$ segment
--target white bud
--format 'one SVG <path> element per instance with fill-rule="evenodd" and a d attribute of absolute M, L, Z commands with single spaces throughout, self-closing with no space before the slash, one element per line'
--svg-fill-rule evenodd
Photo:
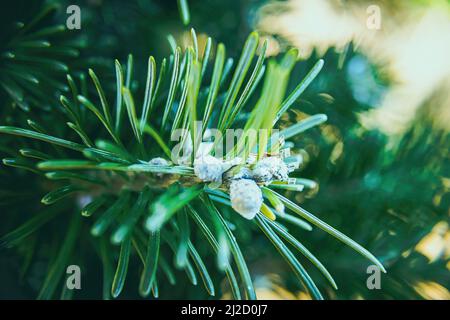
<path fill-rule="evenodd" d="M 269 183 L 274 180 L 286 181 L 288 179 L 288 175 L 289 171 L 288 168 L 282 159 L 278 157 L 266 157 L 258 162 L 253 170 L 253 175 L 256 181 L 264 182 Z"/>
<path fill-rule="evenodd" d="M 260 210 L 260 208 L 263 202 L 262 192 L 258 185 L 253 180 L 247 179 L 240 179 L 238 180 L 232 180 L 230 186 L 230 196 L 232 208 L 242 216 L 247 219 L 253 219 Z"/>
<path fill-rule="evenodd" d="M 224 169 L 223 161 L 214 157 L 210 155 L 206 155 L 195 159 L 194 164 L 194 172 L 197 177 L 203 181 L 208 182 L 219 182 L 222 180 L 222 176 Z"/>
<path fill-rule="evenodd" d="M 169 162 L 165 159 L 160 157 L 156 157 L 156 158 L 151 159 L 149 162 L 150 165 L 165 166 L 169 165 Z"/>
<path fill-rule="evenodd" d="M 161 166 L 167 166 L 171 164 L 165 159 L 160 157 L 158 157 L 151 159 L 149 162 L 150 165 Z M 161 173 L 157 173 L 156 176 L 158 177 L 162 177 L 165 175 Z"/>

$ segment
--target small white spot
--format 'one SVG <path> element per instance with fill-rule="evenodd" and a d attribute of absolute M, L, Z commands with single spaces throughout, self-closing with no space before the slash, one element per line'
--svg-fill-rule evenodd
<path fill-rule="evenodd" d="M 157 157 L 152 159 L 149 162 L 150 166 L 151 165 L 166 166 L 170 164 L 169 163 L 166 159 L 159 157 Z"/>

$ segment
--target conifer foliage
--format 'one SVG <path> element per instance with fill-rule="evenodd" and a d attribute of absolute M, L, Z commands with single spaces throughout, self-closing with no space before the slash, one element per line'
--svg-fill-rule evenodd
<path fill-rule="evenodd" d="M 2 106 L 7 117 L 3 118 L 0 128 L 2 143 L 3 165 L 14 168 L 3 169 L 2 193 L 8 196 L 8 182 L 18 178 L 25 185 L 17 192 L 30 193 L 30 203 L 15 203 L 15 211 L 22 218 L 1 217 L 11 229 L 0 238 L 1 249 L 16 250 L 23 255 L 24 273 L 33 273 L 28 267 L 33 259 L 41 259 L 47 262 L 37 297 L 41 299 L 70 298 L 74 291 L 66 290 L 64 274 L 68 265 L 77 264 L 89 269 L 90 255 L 95 254 L 103 265 L 102 298 L 118 298 L 131 278 L 141 296 L 170 297 L 167 285 L 186 280 L 193 285 L 202 284 L 209 295 L 219 298 L 223 292 L 217 285 L 226 277 L 228 290 L 235 299 L 256 299 L 251 271 L 246 262 L 246 252 L 241 249 L 242 233 L 252 230 L 266 236 L 311 295 L 318 300 L 323 298 L 313 278 L 298 258 L 297 251 L 314 265 L 333 288 L 337 288 L 331 273 L 287 228 L 320 229 L 347 245 L 385 271 L 378 259 L 353 240 L 300 206 L 286 195 L 286 191 L 300 192 L 310 181 L 289 176 L 299 167 L 300 157 L 288 154 L 286 141 L 327 120 L 326 114 L 316 114 L 280 131 L 280 136 L 272 135 L 281 117 L 290 109 L 319 73 L 325 62 L 319 58 L 304 79 L 291 79 L 291 71 L 297 63 L 298 50 L 292 48 L 279 57 L 266 59 L 267 42 L 261 41 L 258 33 L 252 32 L 243 45 L 240 57 L 227 57 L 225 45 L 209 38 L 201 49 L 195 30 L 191 28 L 189 44 L 183 47 L 170 35 L 170 54 L 158 63 L 153 56 L 147 57 L 145 82 L 140 81 L 132 51 L 125 61 L 115 60 L 109 77 L 90 67 L 71 67 L 71 61 L 79 55 L 77 44 L 64 38 L 53 43 L 53 37 L 64 30 L 64 26 L 35 27 L 53 7 L 46 7 L 30 21 L 17 24 L 10 41 L 2 49 L 0 84 L 10 103 Z M 224 134 L 229 129 L 242 129 L 244 134 L 252 130 L 267 130 L 267 138 L 248 143 L 241 136 L 230 158 L 215 158 L 212 149 L 218 141 L 203 141 L 213 128 Z M 171 151 L 179 141 L 187 156 L 183 161 L 174 161 Z M 182 22 L 188 25 L 190 15 L 185 1 L 179 1 Z M 173 133 L 181 129 L 188 133 L 176 142 L 171 140 Z M 275 144 L 281 153 L 272 155 L 267 151 Z M 287 92 L 287 87 L 293 84 L 295 89 Z M 19 209 L 32 208 L 28 214 Z M 36 197 L 40 197 L 41 206 L 37 205 Z M 14 198 L 4 196 L 6 203 Z M 205 128 L 198 128 L 199 120 Z"/>

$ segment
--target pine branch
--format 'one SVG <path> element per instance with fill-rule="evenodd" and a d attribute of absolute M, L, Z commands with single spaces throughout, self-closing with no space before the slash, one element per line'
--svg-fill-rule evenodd
<path fill-rule="evenodd" d="M 61 96 L 62 111 L 70 122 L 68 130 L 60 137 L 31 121 L 33 130 L 7 126 L 0 126 L 0 133 L 36 140 L 35 151 L 21 152 L 28 160 L 26 167 L 42 173 L 52 182 L 63 180 L 64 185 L 51 191 L 41 199 L 47 205 L 88 195 L 89 201 L 80 211 L 83 216 L 92 220 L 91 234 L 95 239 L 108 234 L 113 245 L 120 245 L 120 253 L 111 293 L 114 298 L 119 295 L 125 283 L 129 261 L 132 257 L 131 247 L 135 246 L 144 265 L 139 291 L 141 295 L 158 294 L 159 252 L 162 244 L 168 244 L 176 257 L 174 268 L 183 268 L 192 283 L 197 283 L 193 260 L 209 294 L 215 295 L 214 281 L 196 249 L 188 231 L 190 217 L 207 238 L 216 254 L 218 268 L 226 272 L 235 297 L 240 299 L 242 290 L 246 299 L 256 299 L 249 269 L 233 230 L 228 227 L 229 221 L 244 218 L 255 221 L 292 267 L 294 272 L 315 298 L 322 297 L 311 277 L 278 235 L 292 244 L 312 261 L 334 286 L 334 281 L 326 269 L 301 243 L 285 230 L 281 222 L 274 224 L 261 216 L 260 211 L 271 219 L 281 218 L 307 229 L 312 227 L 304 221 L 284 213 L 283 205 L 297 214 L 335 236 L 378 265 L 383 267 L 374 256 L 353 241 L 281 195 L 269 190 L 289 186 L 289 190 L 303 190 L 298 186 L 309 183 L 299 179 L 294 186 L 289 181 L 288 173 L 298 168 L 298 158 L 268 154 L 268 147 L 275 145 L 284 146 L 284 140 L 270 134 L 265 140 L 252 142 L 248 146 L 242 137 L 238 140 L 236 157 L 229 159 L 214 158 L 210 151 L 203 154 L 201 141 L 208 129 L 218 127 L 222 133 L 239 124 L 238 119 L 246 107 L 250 110 L 244 125 L 244 136 L 250 131 L 263 129 L 271 133 L 280 116 L 290 107 L 316 76 L 323 64 L 321 59 L 308 75 L 285 100 L 285 94 L 291 71 L 297 61 L 297 50 L 289 50 L 279 63 L 274 59 L 265 64 L 265 42 L 259 57 L 254 59 L 259 37 L 255 32 L 249 36 L 229 84 L 225 79 L 231 71 L 231 63 L 226 63 L 225 46 L 218 44 L 209 87 L 202 87 L 209 50 L 200 58 L 195 30 L 192 30 L 192 44 L 183 51 L 173 42 L 174 54 L 166 60 L 171 62 L 168 71 L 164 61 L 159 67 L 159 79 L 155 80 L 158 67 L 153 57 L 149 58 L 143 99 L 139 99 L 133 89 L 133 56 L 129 56 L 125 75 L 119 60 L 115 62 L 116 92 L 110 93 L 103 89 L 115 86 L 103 85 L 93 69 L 88 71 L 98 97 L 88 97 L 83 85 L 84 78 L 67 77 L 72 98 Z M 182 145 L 190 148 L 190 159 L 181 163 L 172 163 L 167 159 L 157 157 L 162 153 L 168 155 L 171 145 L 164 139 L 171 136 L 175 129 L 185 129 L 190 137 L 183 136 Z M 49 275 L 40 297 L 52 298 L 59 277 L 61 265 L 66 260 L 71 248 L 64 247 L 53 277 Z M 317 115 L 283 130 L 282 135 L 289 139 L 311 127 L 327 120 L 325 115 Z M 47 221 L 33 222 L 2 238 L 2 242 L 13 243 L 23 238 L 26 230 L 35 230 Z M 218 202 L 230 207 L 238 213 L 233 216 L 224 216 L 212 202 Z M 99 245 L 99 252 L 105 264 L 107 254 L 103 245 Z M 198 132 L 196 120 L 204 119 L 205 128 Z M 109 96 L 116 96 L 115 109 L 110 108 Z M 232 270 L 234 263 L 239 273 L 240 284 Z M 255 66 L 247 81 L 247 73 L 255 59 Z M 212 163 L 197 163 L 202 158 L 209 159 Z M 77 141 L 66 139 L 72 133 L 71 128 Z M 75 235 L 70 234 L 70 242 L 67 246 L 72 245 Z M 264 82 L 261 91 L 258 86 L 263 76 Z M 110 277 L 105 274 L 105 281 L 110 284 Z M 245 160 L 241 163 L 234 163 L 238 158 Z M 200 206 L 207 210 L 194 211 Z M 47 147 L 52 144 L 57 151 Z M 123 104 L 127 112 L 122 112 Z"/>

